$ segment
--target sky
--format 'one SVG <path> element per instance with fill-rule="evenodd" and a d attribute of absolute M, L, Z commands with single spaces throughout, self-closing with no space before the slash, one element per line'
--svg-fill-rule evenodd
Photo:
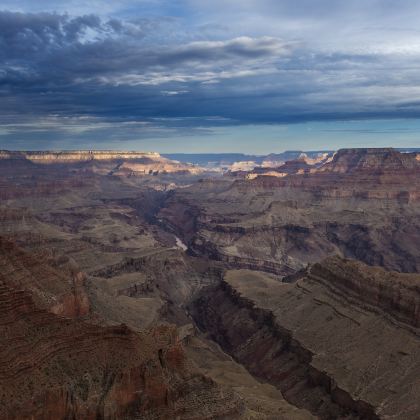
<path fill-rule="evenodd" d="M 238 152 L 262 154 L 293 149 L 313 150 L 371 146 L 420 147 L 420 0 L 118 0 L 0 0 L 0 149 L 32 150 L 47 149 L 106 149 L 196 153 Z"/>

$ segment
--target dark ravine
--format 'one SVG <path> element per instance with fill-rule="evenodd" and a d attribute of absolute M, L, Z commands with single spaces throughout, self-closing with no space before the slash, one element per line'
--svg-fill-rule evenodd
<path fill-rule="evenodd" d="M 303 408 L 322 419 L 358 419 L 375 420 L 379 418 L 374 409 L 369 403 L 361 400 L 354 400 L 349 393 L 339 387 L 331 377 L 311 365 L 312 353 L 293 337 L 290 331 L 278 324 L 271 311 L 255 307 L 251 301 L 240 295 L 226 282 L 222 280 L 217 286 L 202 293 L 201 297 L 194 302 L 190 309 L 192 316 L 201 330 L 209 334 L 210 338 L 217 342 L 224 350 L 256 377 L 275 386 L 282 391 L 283 395 L 288 402 L 298 407 Z"/>

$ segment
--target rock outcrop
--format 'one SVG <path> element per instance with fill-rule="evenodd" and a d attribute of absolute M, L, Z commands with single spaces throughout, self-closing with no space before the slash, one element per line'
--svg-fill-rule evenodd
<path fill-rule="evenodd" d="M 34 301 L 38 306 L 58 315 L 75 318 L 89 315 L 89 300 L 85 288 L 85 274 L 69 267 L 63 267 L 61 271 L 52 266 L 58 263 L 47 254 L 41 251 L 36 254 L 31 254 L 21 249 L 12 242 L 0 237 L 0 282 L 18 290 L 25 290 L 30 292 Z"/>
<path fill-rule="evenodd" d="M 152 175 L 172 173 L 198 174 L 204 171 L 197 166 L 190 164 L 185 164 L 162 157 L 159 153 L 151 152 L 128 152 L 106 151 L 63 151 L 59 152 L 45 151 L 34 152 L 30 151 L 26 152 L 0 151 L 0 164 L 4 166 L 9 162 L 17 163 L 21 165 L 27 163 L 35 166 L 34 171 L 38 165 L 64 165 L 71 169 L 79 171 L 89 171 L 104 175 L 134 176 L 141 175 Z"/>
<path fill-rule="evenodd" d="M 365 149 L 342 149 L 336 152 L 331 161 L 327 163 L 320 168 L 320 172 L 331 172 L 347 174 L 354 174 L 360 172 L 370 172 L 375 174 L 382 173 L 399 173 L 407 171 L 419 171 L 420 169 L 416 157 L 416 153 L 401 153 L 391 148 L 369 148 Z"/>
<path fill-rule="evenodd" d="M 135 333 L 124 326 L 102 327 L 56 316 L 36 308 L 26 292 L 14 291 L 3 285 L 0 288 L 0 323 L 2 342 L 0 356 L 0 388 L 1 402 L 0 411 L 2 419 L 81 419 L 160 418 L 164 419 L 183 418 L 208 419 L 223 415 L 235 417 L 240 411 L 240 404 L 227 392 L 223 393 L 211 380 L 189 370 L 181 344 L 177 341 L 174 328 L 162 327 L 143 333 Z"/>
<path fill-rule="evenodd" d="M 43 163 L 47 164 L 56 163 L 71 163 L 97 160 L 101 161 L 106 160 L 114 160 L 118 159 L 122 160 L 143 159 L 148 159 L 152 160 L 161 158 L 160 153 L 150 152 L 129 152 L 107 151 L 76 151 L 23 151 L 8 151 L 4 150 L 0 152 L 0 160 L 27 160 L 34 163 Z"/>
<path fill-rule="evenodd" d="M 293 283 L 283 283 L 274 279 L 247 275 L 243 270 L 229 272 L 218 288 L 204 292 L 192 309 L 198 325 L 227 352 L 256 376 L 278 387 L 289 402 L 307 409 L 322 419 L 351 418 L 372 419 L 391 418 L 417 419 L 420 414 L 420 355 L 418 319 L 420 276 L 393 273 L 337 257 L 333 257 L 312 266 Z"/>
<path fill-rule="evenodd" d="M 251 179 L 262 175 L 269 176 L 285 176 L 293 174 L 303 174 L 309 172 L 313 165 L 308 164 L 304 158 L 285 162 L 283 165 L 274 168 L 270 168 L 264 167 L 256 168 L 249 174 L 254 176 L 249 176 L 246 178 Z"/>
<path fill-rule="evenodd" d="M 73 313 L 68 307 L 80 300 L 81 275 L 77 273 L 74 285 L 74 299 L 69 299 L 67 294 L 61 301 L 61 308 L 51 304 L 55 293 L 61 294 L 68 288 L 67 279 L 37 259 L 18 249 L 11 242 L 1 241 L 0 306 L 0 417 L 5 420 L 20 419 L 123 419 L 184 419 L 239 418 L 244 407 L 230 389 L 224 389 L 197 371 L 188 360 L 174 326 L 158 326 L 143 332 L 135 332 L 125 325 L 103 326 L 79 318 L 83 313 Z"/>
<path fill-rule="evenodd" d="M 323 262 L 312 265 L 308 271 L 307 277 L 310 281 L 319 282 L 328 287 L 333 287 L 336 294 L 341 293 L 344 298 L 350 301 L 355 305 L 362 305 L 366 310 L 373 309 L 391 320 L 420 329 L 420 275 L 391 272 L 375 267 L 368 267 L 353 260 L 346 260 L 336 257 L 331 257 Z"/>

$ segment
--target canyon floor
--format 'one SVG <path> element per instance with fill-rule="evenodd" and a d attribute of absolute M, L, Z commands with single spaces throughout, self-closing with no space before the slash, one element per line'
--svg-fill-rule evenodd
<path fill-rule="evenodd" d="M 420 159 L 416 153 L 401 153 L 391 149 L 350 149 L 340 151 L 324 161 L 293 161 L 260 173 L 220 173 L 165 159 L 156 154 L 100 152 L 54 153 L 0 152 L 0 418 L 11 419 L 420 419 Z"/>

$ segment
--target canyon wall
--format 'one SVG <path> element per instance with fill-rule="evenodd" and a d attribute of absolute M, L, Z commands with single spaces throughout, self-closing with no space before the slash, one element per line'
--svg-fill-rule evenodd
<path fill-rule="evenodd" d="M 392 418 L 417 419 L 420 412 L 418 397 L 420 386 L 418 308 L 420 297 L 418 292 L 419 276 L 389 273 L 379 268 L 371 268 L 357 262 L 334 257 L 312 266 L 293 283 L 286 284 L 273 279 L 247 275 L 245 270 L 230 271 L 219 286 L 204 292 L 191 309 L 200 328 L 253 374 L 279 388 L 290 403 L 306 409 L 322 419 L 341 418 L 356 418 L 367 419 Z"/>
<path fill-rule="evenodd" d="M 160 154 L 155 152 L 129 152 L 107 151 L 85 151 L 81 150 L 67 151 L 59 151 L 55 152 L 51 151 L 4 151 L 0 151 L 0 159 L 25 160 L 37 163 L 49 163 L 72 162 L 76 162 L 98 160 L 113 160 L 118 159 L 123 160 L 149 158 L 161 158 Z"/>
<path fill-rule="evenodd" d="M 420 166 L 415 154 L 398 152 L 391 149 L 344 149 L 336 153 L 331 161 L 318 168 L 303 174 L 294 173 L 283 177 L 259 176 L 251 180 L 227 180 L 223 183 L 206 186 L 198 183 L 168 196 L 158 215 L 181 236 L 193 252 L 226 262 L 229 267 L 252 268 L 252 261 L 259 261 L 255 268 L 279 273 L 297 270 L 329 255 L 340 254 L 346 257 L 359 259 L 371 265 L 381 265 L 389 269 L 407 272 L 419 272 L 420 256 L 417 244 L 420 239 L 419 211 L 420 187 Z"/>
<path fill-rule="evenodd" d="M 162 419 L 185 418 L 192 419 L 239 418 L 244 407 L 230 389 L 224 389 L 196 370 L 186 357 L 182 343 L 178 339 L 176 326 L 157 326 L 144 332 L 135 332 L 125 325 L 103 326 L 95 318 L 89 319 L 83 311 L 69 311 L 69 305 L 78 302 L 86 310 L 86 295 L 82 295 L 83 276 L 77 273 L 73 286 L 73 300 L 66 294 L 63 300 L 60 296 L 69 288 L 67 279 L 42 261 L 19 249 L 12 243 L 1 240 L 2 269 L 0 280 L 0 413 L 1 419 L 119 419 L 123 418 Z M 54 305 L 55 293 L 61 306 Z"/>

